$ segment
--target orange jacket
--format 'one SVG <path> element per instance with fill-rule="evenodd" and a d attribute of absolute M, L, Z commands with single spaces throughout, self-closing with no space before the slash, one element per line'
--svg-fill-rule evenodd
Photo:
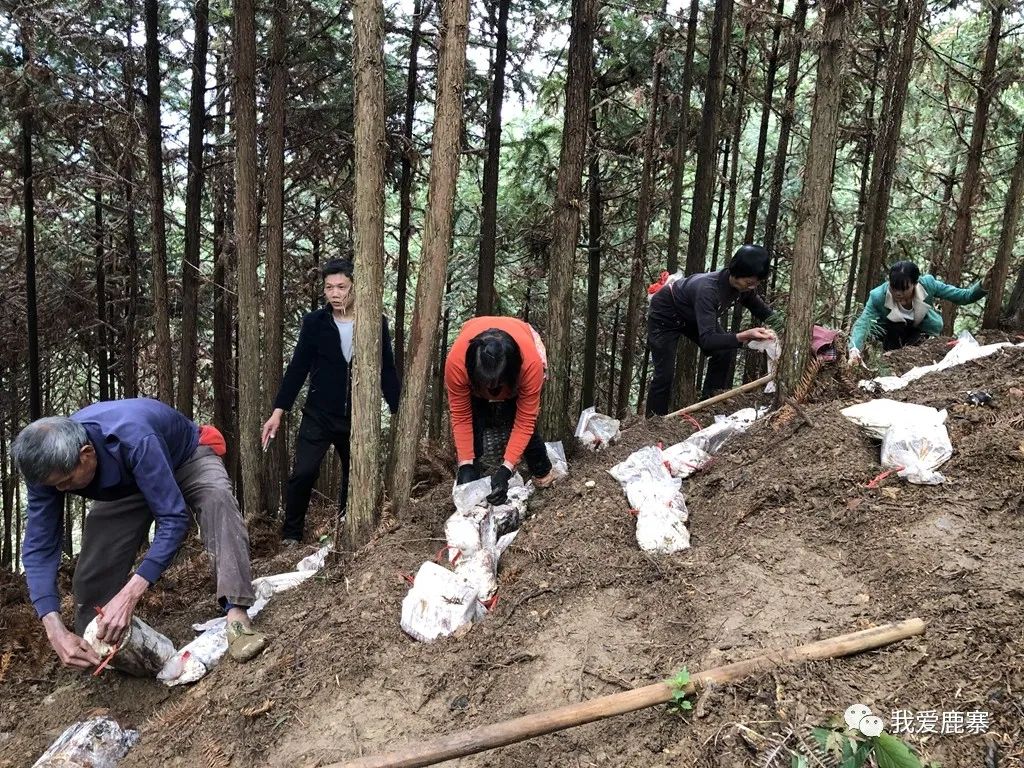
<path fill-rule="evenodd" d="M 464 324 L 448 355 L 445 366 L 445 379 L 454 438 L 459 463 L 475 459 L 473 437 L 471 395 L 487 400 L 505 400 L 518 397 L 516 416 L 504 457 L 505 461 L 514 466 L 519 462 L 534 431 L 540 408 L 540 396 L 545 377 L 545 361 L 539 339 L 529 324 L 515 317 L 474 317 Z M 505 386 L 496 398 L 485 390 L 473 390 L 466 366 L 466 357 L 470 341 L 479 334 L 490 329 L 505 331 L 512 337 L 519 349 L 522 360 L 518 385 L 514 391 Z"/>

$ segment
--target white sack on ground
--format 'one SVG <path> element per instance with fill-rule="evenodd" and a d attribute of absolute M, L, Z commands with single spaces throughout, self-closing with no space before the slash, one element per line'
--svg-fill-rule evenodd
<path fill-rule="evenodd" d="M 935 470 L 951 458 L 953 451 L 946 426 L 942 424 L 905 424 L 896 424 L 889 428 L 883 440 L 881 451 L 881 464 L 888 468 L 903 468 L 897 474 L 912 483 L 933 485 L 945 482 L 945 477 Z"/>
<path fill-rule="evenodd" d="M 615 442 L 620 434 L 620 421 L 603 414 L 598 413 L 593 406 L 584 410 L 580 415 L 575 432 L 575 436 L 584 447 L 590 450 L 600 450 Z"/>
<path fill-rule="evenodd" d="M 207 674 L 227 652 L 228 646 L 226 631 L 227 620 L 224 615 L 202 623 L 194 624 L 192 629 L 203 633 L 168 658 L 156 677 L 169 687 L 195 682 Z M 295 571 L 254 579 L 252 583 L 256 599 L 253 605 L 246 610 L 250 620 L 254 619 L 274 594 L 294 588 L 310 578 L 323 567 L 329 549 L 329 545 L 298 561 Z"/>
<path fill-rule="evenodd" d="M 672 506 L 650 504 L 639 508 L 637 516 L 636 533 L 637 542 L 642 550 L 662 554 L 670 554 L 688 548 L 690 544 L 690 537 L 685 525 L 686 516 L 682 515 Z"/>
<path fill-rule="evenodd" d="M 621 483 L 624 487 L 637 480 L 662 481 L 672 481 L 671 475 L 665 464 L 662 450 L 656 446 L 647 446 L 636 451 L 624 460 L 607 471 L 610 475 Z"/>
<path fill-rule="evenodd" d="M 694 443 L 685 441 L 672 445 L 662 451 L 663 457 L 672 476 L 678 478 L 685 478 L 705 467 L 712 458 L 710 454 Z"/>
<path fill-rule="evenodd" d="M 110 666 L 117 670 L 136 677 L 154 677 L 174 654 L 175 650 L 171 640 L 134 615 L 130 624 L 122 638 L 119 649 L 110 662 Z M 116 648 L 98 639 L 97 618 L 94 618 L 84 630 L 83 639 L 92 646 L 101 659 L 105 659 Z"/>
<path fill-rule="evenodd" d="M 991 355 L 1002 348 L 1013 346 L 1024 348 L 1024 344 L 1013 345 L 1009 342 L 1000 342 L 981 346 L 971 333 L 965 330 L 959 334 L 956 345 L 939 362 L 925 366 L 917 366 L 901 376 L 883 376 L 858 382 L 860 387 L 871 392 L 882 391 L 895 391 L 903 388 L 926 375 L 960 365 L 971 360 L 980 359 Z"/>
<path fill-rule="evenodd" d="M 60 735 L 34 764 L 31 768 L 114 768 L 127 753 L 139 741 L 139 734 L 136 730 L 122 729 L 113 719 L 106 717 L 97 717 L 73 724 Z"/>
<path fill-rule="evenodd" d="M 555 479 L 560 479 L 568 476 L 569 472 L 568 464 L 566 458 L 563 445 L 560 441 L 545 443 L 547 456 L 552 465 L 552 469 Z"/>
<path fill-rule="evenodd" d="M 948 415 L 945 410 L 939 411 L 933 408 L 913 403 L 906 403 L 883 398 L 850 406 L 841 410 L 843 416 L 864 429 L 872 436 L 882 440 L 891 426 L 898 424 L 920 425 L 929 424 L 944 424 Z"/>
<path fill-rule="evenodd" d="M 401 628 L 409 635 L 422 642 L 429 642 L 452 634 L 459 628 L 472 622 L 483 609 L 477 597 L 476 588 L 460 576 L 435 563 L 428 561 L 422 564 L 414 580 L 414 584 L 403 600 L 402 607 Z"/>

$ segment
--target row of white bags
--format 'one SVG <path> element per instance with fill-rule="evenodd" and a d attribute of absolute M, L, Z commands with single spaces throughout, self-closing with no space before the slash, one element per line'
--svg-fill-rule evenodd
<path fill-rule="evenodd" d="M 456 510 L 445 523 L 446 553 L 453 570 L 431 561 L 424 562 L 420 567 L 402 604 L 401 628 L 417 641 L 427 642 L 455 634 L 458 630 L 484 617 L 496 598 L 498 565 L 501 556 L 514 539 L 526 515 L 527 501 L 534 490 L 533 483 L 524 483 L 520 475 L 515 472 L 509 484 L 507 503 L 490 505 L 486 500 L 492 489 L 489 476 L 454 488 L 452 494 Z M 559 479 L 569 474 L 562 443 L 545 444 L 555 477 Z"/>
<path fill-rule="evenodd" d="M 981 346 L 971 333 L 965 330 L 958 335 L 957 342 L 941 361 L 927 366 L 917 366 L 901 376 L 884 376 L 858 382 L 860 387 L 870 392 L 887 392 L 902 389 L 912 382 L 928 374 L 960 365 L 969 361 L 986 357 L 1005 347 L 1024 347 L 1024 343 L 1015 345 L 1009 342 L 1000 342 Z"/>
<path fill-rule="evenodd" d="M 912 483 L 933 485 L 945 482 L 945 478 L 937 469 L 952 457 L 953 450 L 946 426 L 947 413 L 927 406 L 884 399 L 877 399 L 842 409 L 842 415 L 865 430 L 870 436 L 882 440 L 881 463 L 886 468 L 899 470 L 897 474 Z"/>
<path fill-rule="evenodd" d="M 226 617 L 219 617 L 206 622 L 192 625 L 194 630 L 201 633 L 197 638 L 176 652 L 166 662 L 156 677 L 169 687 L 195 682 L 203 677 L 217 664 L 227 651 Z M 330 546 L 326 546 L 299 561 L 294 571 L 254 579 L 252 583 L 257 601 L 246 611 L 252 620 L 267 604 L 273 595 L 296 587 L 315 575 L 324 565 Z"/>
<path fill-rule="evenodd" d="M 638 544 L 642 550 L 662 554 L 670 554 L 690 547 L 690 537 L 686 526 L 688 512 L 681 488 L 682 479 L 705 467 L 713 456 L 731 437 L 743 432 L 763 413 L 751 408 L 740 410 L 729 416 L 716 416 L 714 424 L 695 433 L 683 441 L 664 449 L 657 446 L 648 446 L 635 452 L 607 471 L 621 484 L 631 508 L 636 511 L 637 520 L 636 535 Z"/>

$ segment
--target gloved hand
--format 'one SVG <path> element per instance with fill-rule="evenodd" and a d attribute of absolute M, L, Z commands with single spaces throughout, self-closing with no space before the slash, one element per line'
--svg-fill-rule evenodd
<path fill-rule="evenodd" d="M 502 464 L 491 477 L 491 486 L 492 492 L 487 498 L 488 502 L 493 505 L 499 505 L 507 502 L 507 495 L 509 482 L 512 476 L 512 471 Z"/>
<path fill-rule="evenodd" d="M 849 367 L 854 367 L 863 364 L 861 352 L 856 348 L 851 348 L 848 353 L 847 363 Z"/>
<path fill-rule="evenodd" d="M 463 485 L 479 479 L 479 474 L 474 463 L 469 463 L 458 467 L 456 481 L 456 485 Z"/>

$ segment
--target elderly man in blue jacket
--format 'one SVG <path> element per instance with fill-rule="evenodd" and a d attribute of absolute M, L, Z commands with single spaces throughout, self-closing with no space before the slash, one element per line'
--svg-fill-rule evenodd
<path fill-rule="evenodd" d="M 213 427 L 200 427 L 175 409 L 150 398 L 95 403 L 67 417 L 49 417 L 32 422 L 17 436 L 11 451 L 29 488 L 23 559 L 29 592 L 49 640 L 63 665 L 84 670 L 101 663 L 95 651 L 80 635 L 97 614 L 98 639 L 116 645 L 131 622 L 136 605 L 147 588 L 158 580 L 184 541 L 190 526 L 189 508 L 196 515 L 204 545 L 215 561 L 218 602 L 227 609 L 229 654 L 240 662 L 259 654 L 267 639 L 252 629 L 245 608 L 253 604 L 248 534 L 223 463 L 223 438 Z M 75 605 L 74 633 L 66 628 L 61 617 L 57 580 L 63 535 L 64 505 L 67 492 L 94 500 L 85 522 L 81 551 L 73 581 Z M 156 526 L 153 541 L 132 574 L 132 568 L 154 522 Z"/>

